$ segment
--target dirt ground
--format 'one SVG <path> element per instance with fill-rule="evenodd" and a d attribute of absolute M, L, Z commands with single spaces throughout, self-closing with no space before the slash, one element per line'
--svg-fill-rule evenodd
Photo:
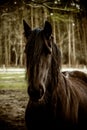
<path fill-rule="evenodd" d="M 27 91 L 25 90 L 0 90 L 0 130 L 27 130 L 25 122 L 25 111 L 28 101 L 29 97 L 28 99 Z"/>

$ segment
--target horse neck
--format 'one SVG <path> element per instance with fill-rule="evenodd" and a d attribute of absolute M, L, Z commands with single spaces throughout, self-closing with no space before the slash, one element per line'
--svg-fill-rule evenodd
<path fill-rule="evenodd" d="M 61 73 L 59 73 L 58 76 L 58 83 L 55 87 L 53 91 L 52 96 L 51 103 L 52 101 L 53 110 L 55 114 L 56 115 L 62 113 L 63 113 L 63 114 L 65 118 L 74 121 L 72 122 L 76 122 L 77 121 L 78 113 L 78 108 L 79 104 L 77 96 L 73 90 L 73 89 L 69 80 Z"/>

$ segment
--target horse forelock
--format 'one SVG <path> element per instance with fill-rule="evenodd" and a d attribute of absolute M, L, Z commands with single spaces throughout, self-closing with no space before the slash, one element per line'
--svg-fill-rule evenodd
<path fill-rule="evenodd" d="M 26 60 L 27 58 L 27 62 L 26 66 L 27 64 L 27 70 L 29 65 L 31 66 L 35 64 L 36 62 L 38 65 L 41 55 L 41 51 L 42 53 L 44 43 L 46 39 L 46 37 L 44 40 L 44 35 L 43 30 L 38 28 L 39 29 L 34 29 L 32 32 L 32 33 L 28 39 L 26 46 L 25 52 L 26 51 L 27 56 Z M 60 60 L 55 58 L 57 57 L 55 57 L 57 52 L 56 49 L 56 45 L 54 45 L 52 38 L 51 38 L 53 53 L 52 51 L 53 55 L 52 53 L 53 58 L 56 63 L 60 64 L 59 61 Z"/>
<path fill-rule="evenodd" d="M 35 47 L 36 38 L 39 33 L 41 30 L 42 29 L 37 28 L 33 30 L 28 38 L 26 45 L 25 51 L 26 53 L 26 61 L 27 59 L 26 63 L 27 71 L 29 68 L 27 67 L 31 66 L 30 67 L 35 63 L 33 63 L 36 58 L 34 58 L 34 53 L 37 53 L 34 51 L 36 46 Z M 38 45 L 38 44 L 37 43 L 37 45 Z"/>

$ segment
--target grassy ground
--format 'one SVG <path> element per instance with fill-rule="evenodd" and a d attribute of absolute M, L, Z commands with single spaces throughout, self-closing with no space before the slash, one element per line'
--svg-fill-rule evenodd
<path fill-rule="evenodd" d="M 26 89 L 27 85 L 27 82 L 25 73 L 8 73 L 4 72 L 6 73 L 0 73 L 0 89 Z"/>
<path fill-rule="evenodd" d="M 16 72 L 14 73 L 10 72 L 12 73 L 3 72 L 5 73 L 0 73 L 0 130 L 26 130 L 25 119 L 25 112 L 29 97 L 28 98 L 27 89 L 27 81 L 25 77 L 26 77 L 24 72 L 22 73 L 16 73 Z"/>

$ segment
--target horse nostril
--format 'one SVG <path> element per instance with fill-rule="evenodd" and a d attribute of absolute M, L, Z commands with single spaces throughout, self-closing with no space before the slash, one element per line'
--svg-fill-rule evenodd
<path fill-rule="evenodd" d="M 32 92 L 32 87 L 30 86 L 28 86 L 28 93 L 31 97 L 33 90 Z"/>
<path fill-rule="evenodd" d="M 40 93 L 40 97 L 42 97 L 44 92 L 43 86 L 41 84 L 39 85 Z"/>

